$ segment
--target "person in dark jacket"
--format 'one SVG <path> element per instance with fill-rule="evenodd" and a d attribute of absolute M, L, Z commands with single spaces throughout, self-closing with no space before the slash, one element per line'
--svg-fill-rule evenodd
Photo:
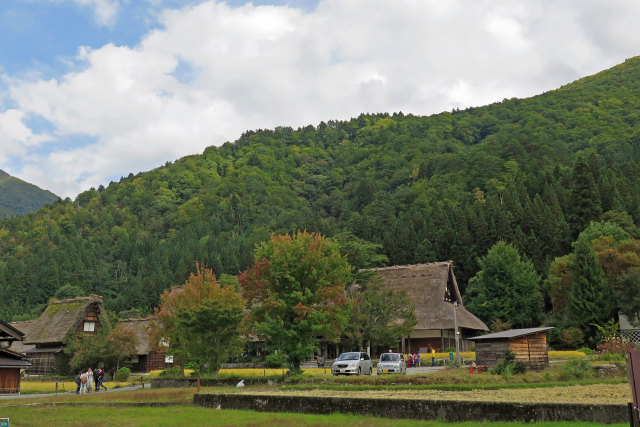
<path fill-rule="evenodd" d="M 104 390 L 107 390 L 107 387 L 103 385 L 104 378 L 105 376 L 104 371 L 100 368 L 97 369 L 98 375 L 97 379 L 98 378 L 96 387 L 96 391 L 100 390 L 101 386 Z"/>
<path fill-rule="evenodd" d="M 96 392 L 100 391 L 100 389 L 98 383 L 98 378 L 99 376 L 98 369 L 94 369 L 92 373 L 94 386 Z"/>
<path fill-rule="evenodd" d="M 77 385 L 77 390 L 76 388 L 75 394 L 79 394 L 81 385 L 81 380 L 80 376 L 82 373 L 82 371 L 80 371 L 76 376 L 74 380 Z"/>

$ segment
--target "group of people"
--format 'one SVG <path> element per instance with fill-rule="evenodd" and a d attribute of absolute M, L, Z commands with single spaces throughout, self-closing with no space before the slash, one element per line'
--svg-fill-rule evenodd
<path fill-rule="evenodd" d="M 103 384 L 105 376 L 104 371 L 100 368 L 93 370 L 90 367 L 89 369 L 81 371 L 76 375 L 75 380 L 77 387 L 76 394 L 84 394 L 90 392 L 95 388 L 96 392 L 100 391 L 101 388 L 107 391 L 107 387 Z"/>
<path fill-rule="evenodd" d="M 415 353 L 413 354 L 407 354 L 404 356 L 407 363 L 407 367 L 421 367 L 421 353 Z M 435 363 L 436 361 L 435 357 L 436 355 L 436 351 L 434 347 L 429 346 L 428 351 L 431 355 L 432 367 L 435 367 Z"/>
<path fill-rule="evenodd" d="M 407 367 L 420 367 L 421 365 L 421 357 L 420 353 L 415 353 L 413 354 L 414 355 L 410 354 L 405 355 L 405 359 L 407 363 Z"/>

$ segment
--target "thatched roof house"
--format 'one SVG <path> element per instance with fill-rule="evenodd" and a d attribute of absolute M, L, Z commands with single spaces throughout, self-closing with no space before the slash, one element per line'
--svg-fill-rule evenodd
<path fill-rule="evenodd" d="M 385 288 L 389 290 L 404 291 L 408 294 L 414 305 L 417 322 L 413 332 L 401 342 L 401 348 L 402 352 L 418 353 L 426 353 L 429 347 L 441 351 L 448 347 L 455 346 L 454 321 L 454 302 L 459 303 L 456 312 L 463 350 L 467 348 L 472 344 L 465 339 L 476 334 L 480 331 L 488 331 L 487 327 L 481 320 L 465 309 L 453 270 L 453 261 L 423 264 L 395 266 L 373 269 L 382 277 Z"/>
<path fill-rule="evenodd" d="M 61 353 L 69 335 L 75 332 L 87 334 L 95 334 L 108 320 L 104 313 L 102 296 L 92 295 L 87 297 L 80 297 L 62 300 L 51 300 L 47 308 L 38 319 L 31 323 L 23 322 L 16 322 L 12 324 L 15 328 L 18 324 L 25 328 L 26 336 L 22 343 L 12 349 L 26 354 L 33 366 L 28 369 L 28 373 L 40 374 L 54 372 L 56 364 L 56 355 Z"/>
<path fill-rule="evenodd" d="M 24 338 L 24 333 L 4 321 L 0 320 L 0 394 L 14 394 L 19 393 L 20 387 L 20 371 L 31 365 L 22 355 L 9 349 L 12 342 L 20 341 Z"/>
<path fill-rule="evenodd" d="M 38 320 L 30 320 L 28 321 L 19 321 L 11 322 L 10 325 L 16 329 L 20 330 L 24 335 L 22 341 L 14 341 L 11 345 L 11 350 L 12 350 L 18 353 L 25 354 L 27 351 L 35 348 L 35 344 L 29 344 L 26 342 L 26 338 L 29 334 L 33 326 Z"/>
<path fill-rule="evenodd" d="M 166 362 L 166 355 L 155 350 L 150 338 L 150 331 L 155 318 L 144 318 L 142 319 L 128 319 L 122 320 L 117 324 L 122 326 L 125 330 L 132 331 L 136 337 L 136 356 L 132 362 L 132 371 L 137 372 L 148 372 L 152 370 L 165 369 L 173 364 Z"/>

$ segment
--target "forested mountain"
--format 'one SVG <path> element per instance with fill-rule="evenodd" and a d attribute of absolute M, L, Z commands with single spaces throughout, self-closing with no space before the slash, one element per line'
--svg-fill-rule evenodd
<path fill-rule="evenodd" d="M 255 245 L 273 234 L 305 229 L 331 236 L 346 230 L 365 240 L 382 244 L 391 265 L 453 260 L 461 290 L 478 269 L 477 259 L 499 240 L 510 242 L 531 261 L 544 278 L 554 257 L 567 254 L 577 235 L 592 221 L 610 211 L 626 217 L 625 212 L 638 224 L 640 215 L 640 57 L 608 70 L 530 99 L 512 99 L 487 106 L 420 117 L 402 113 L 363 115 L 348 121 L 330 121 L 298 129 L 282 128 L 246 132 L 235 142 L 207 148 L 202 155 L 189 156 L 163 166 L 78 195 L 74 201 L 60 201 L 31 214 L 0 222 L 0 317 L 6 320 L 45 303 L 62 285 L 69 284 L 104 296 L 106 308 L 116 311 L 138 308 L 145 311 L 157 305 L 161 290 L 183 282 L 199 261 L 217 274 L 237 274 L 251 263 Z"/>
<path fill-rule="evenodd" d="M 30 212 L 34 212 L 44 206 L 57 200 L 58 196 L 48 191 L 41 189 L 34 185 L 11 176 L 0 169 L 0 219 L 3 219 L 18 215 L 23 215 Z"/>

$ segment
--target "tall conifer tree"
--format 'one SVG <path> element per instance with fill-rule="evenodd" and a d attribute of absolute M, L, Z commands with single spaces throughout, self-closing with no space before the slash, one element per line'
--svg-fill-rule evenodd
<path fill-rule="evenodd" d="M 611 291 L 604 273 L 587 239 L 580 239 L 575 243 L 574 262 L 567 308 L 567 313 L 569 317 L 569 321 L 572 325 L 581 329 L 588 340 L 594 345 L 597 340 L 598 328 L 594 325 L 603 325 L 614 317 L 614 297 Z"/>

